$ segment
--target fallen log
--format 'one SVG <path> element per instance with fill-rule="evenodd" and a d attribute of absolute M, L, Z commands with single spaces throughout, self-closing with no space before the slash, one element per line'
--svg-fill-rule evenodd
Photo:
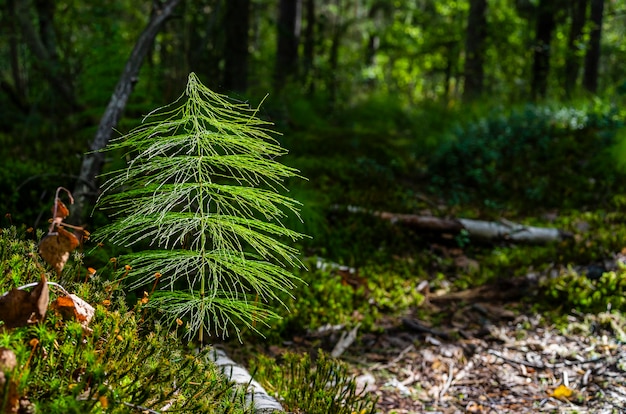
<path fill-rule="evenodd" d="M 465 231 L 470 239 L 493 241 L 501 240 L 521 243 L 542 244 L 560 241 L 573 237 L 571 233 L 559 229 L 529 226 L 502 219 L 498 222 L 468 219 L 441 218 L 432 216 L 425 216 L 376 211 L 369 211 L 360 207 L 349 206 L 347 211 L 367 213 L 395 224 L 400 224 L 419 231 L 427 231 L 457 235 Z"/>

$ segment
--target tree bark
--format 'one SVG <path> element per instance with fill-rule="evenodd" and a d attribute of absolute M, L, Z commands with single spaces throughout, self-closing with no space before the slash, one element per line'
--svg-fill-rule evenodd
<path fill-rule="evenodd" d="M 155 13 L 138 39 L 104 113 L 93 141 L 90 146 L 90 152 L 83 157 L 80 173 L 73 193 L 75 201 L 70 218 L 76 223 L 81 222 L 86 205 L 93 203 L 93 197 L 97 195 L 98 185 L 95 178 L 101 172 L 104 162 L 104 155 L 101 151 L 108 143 L 111 137 L 113 129 L 118 123 L 130 95 L 136 82 L 140 68 L 155 38 L 163 24 L 170 16 L 181 0 L 168 0 L 157 13 Z"/>
<path fill-rule="evenodd" d="M 2 25 L 8 29 L 8 44 L 11 73 L 10 79 L 4 79 L 0 81 L 0 87 L 7 95 L 19 111 L 25 114 L 29 113 L 30 107 L 26 95 L 26 87 L 23 74 L 20 68 L 19 48 L 18 43 L 19 34 L 15 22 L 16 18 L 15 11 L 15 0 L 7 0 L 7 12 L 2 14 Z"/>
<path fill-rule="evenodd" d="M 80 110 L 81 106 L 77 100 L 68 74 L 63 72 L 56 49 L 52 24 L 52 15 L 54 8 L 49 5 L 47 6 L 41 2 L 37 2 L 38 13 L 42 13 L 39 17 L 40 27 L 39 34 L 33 25 L 31 17 L 30 2 L 26 0 L 19 0 L 15 2 L 15 14 L 26 44 L 37 60 L 37 67 L 40 69 L 52 88 L 61 96 L 72 112 Z M 47 37 L 44 39 L 41 34 L 43 34 Z"/>
<path fill-rule="evenodd" d="M 471 0 L 466 32 L 465 62 L 464 69 L 464 80 L 463 101 L 468 102 L 480 97 L 483 91 L 484 75 L 484 55 L 485 43 L 487 35 L 487 22 L 486 18 L 487 0 Z"/>
<path fill-rule="evenodd" d="M 280 0 L 278 24 L 277 54 L 274 78 L 275 83 L 274 88 L 276 91 L 280 91 L 288 79 L 297 73 L 298 54 L 298 49 L 301 27 L 301 6 L 302 0 Z"/>
<path fill-rule="evenodd" d="M 552 35 L 556 25 L 554 14 L 555 10 L 551 0 L 541 0 L 538 6 L 537 11 L 534 51 L 531 84 L 531 95 L 534 100 L 545 98 L 547 91 L 547 81 L 549 73 Z"/>
<path fill-rule="evenodd" d="M 313 95 L 315 91 L 315 80 L 313 74 L 315 47 L 315 26 L 316 22 L 315 7 L 315 0 L 306 0 L 305 7 L 306 5 L 306 25 L 304 34 L 303 57 L 303 71 L 302 75 L 303 83 L 308 86 L 307 89 L 309 95 Z"/>
<path fill-rule="evenodd" d="M 226 2 L 225 21 L 226 34 L 225 43 L 225 61 L 223 85 L 225 89 L 244 93 L 247 88 L 249 33 L 250 0 L 230 0 Z"/>
<path fill-rule="evenodd" d="M 565 66 L 565 79 L 564 88 L 566 97 L 569 99 L 576 86 L 579 75 L 581 63 L 581 59 L 579 55 L 579 45 L 582 39 L 586 16 L 588 0 L 574 0 L 570 5 L 570 11 L 571 23 L 568 37 Z"/>
<path fill-rule="evenodd" d="M 598 80 L 599 64 L 601 52 L 601 37 L 604 6 L 604 0 L 591 0 L 590 20 L 593 26 L 590 33 L 589 45 L 585 57 L 585 65 L 583 79 L 583 85 L 585 89 L 592 93 L 596 93 L 598 86 Z"/>
<path fill-rule="evenodd" d="M 53 60 L 58 61 L 58 56 L 56 36 L 54 25 L 55 0 L 35 0 L 35 6 L 39 19 L 39 35 L 49 55 Z"/>

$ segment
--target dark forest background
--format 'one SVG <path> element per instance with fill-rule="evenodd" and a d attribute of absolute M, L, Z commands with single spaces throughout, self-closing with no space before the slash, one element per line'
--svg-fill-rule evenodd
<path fill-rule="evenodd" d="M 0 87 L 0 212 L 14 222 L 40 226 L 58 184 L 73 189 L 78 185 L 84 154 L 93 148 L 98 127 L 133 50 L 158 16 L 165 17 L 146 47 L 144 59 L 135 59 L 140 71 L 130 80 L 129 100 L 120 105 L 124 116 L 113 124 L 115 138 L 139 123 L 143 115 L 179 97 L 192 70 L 208 87 L 256 107 L 266 97 L 259 115 L 275 123 L 283 145 L 291 152 L 284 162 L 299 168 L 310 181 L 290 184 L 295 197 L 303 200 L 306 231 L 316 233 L 332 207 L 338 204 L 413 212 L 427 204 L 479 206 L 478 215 L 539 209 L 602 206 L 621 190 L 621 141 L 625 111 L 621 105 L 626 92 L 625 57 L 626 2 L 619 0 L 472 0 L 462 1 L 384 0 L 223 0 L 116 1 L 2 0 L 0 4 Z M 121 161 L 106 159 L 100 169 L 105 171 Z M 79 218 L 83 225 L 92 220 L 84 211 Z M 91 186 L 90 198 L 97 196 L 97 186 Z"/>

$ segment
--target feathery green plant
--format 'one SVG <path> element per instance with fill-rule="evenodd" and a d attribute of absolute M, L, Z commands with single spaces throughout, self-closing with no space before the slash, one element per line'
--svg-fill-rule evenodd
<path fill-rule="evenodd" d="M 104 195 L 97 204 L 111 210 L 115 218 L 113 223 L 98 230 L 93 237 L 126 246 L 148 241 L 151 248 L 124 256 L 131 269 L 129 289 L 153 284 L 158 276 L 160 289 L 150 297 L 149 305 L 162 312 L 168 323 L 188 321 L 188 337 L 197 334 L 202 342 L 204 330 L 226 335 L 233 329 L 239 334 L 242 325 L 254 329 L 255 325 L 278 315 L 263 304 L 272 299 L 278 299 L 277 292 L 292 290 L 295 278 L 288 268 L 300 266 L 296 250 L 282 239 L 298 240 L 303 236 L 280 223 L 289 213 L 298 216 L 298 202 L 279 193 L 285 179 L 298 176 L 296 171 L 274 160 L 287 152 L 271 136 L 270 124 L 256 117 L 257 111 L 213 92 L 201 84 L 196 75 L 191 72 L 184 95 L 171 105 L 154 111 L 145 118 L 150 121 L 111 143 L 107 150 L 123 150 L 130 161 L 125 169 L 113 172 L 104 186 Z"/>

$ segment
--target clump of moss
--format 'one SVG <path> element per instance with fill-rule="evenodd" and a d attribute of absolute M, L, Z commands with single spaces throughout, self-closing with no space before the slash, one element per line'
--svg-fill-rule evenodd
<path fill-rule="evenodd" d="M 546 303 L 556 303 L 567 309 L 574 309 L 584 313 L 588 312 L 595 313 L 613 309 L 620 310 L 626 307 L 626 298 L 623 293 L 626 288 L 626 267 L 620 266 L 617 270 L 606 272 L 597 280 L 592 280 L 585 276 L 571 270 L 555 278 L 549 278 L 542 283 L 541 290 Z"/>
<path fill-rule="evenodd" d="M 295 288 L 292 296 L 284 295 L 281 299 L 286 306 L 281 319 L 267 327 L 260 329 L 270 342 L 277 342 L 286 335 L 306 331 L 313 331 L 325 325 L 353 325 L 360 322 L 362 331 L 375 330 L 377 321 L 385 314 L 399 314 L 420 305 L 424 298 L 416 289 L 415 277 L 427 277 L 423 271 L 417 274 L 407 275 L 407 269 L 399 268 L 398 263 L 365 266 L 354 273 L 332 269 L 317 269 L 315 261 L 311 261 L 306 265 L 312 270 L 302 271 L 297 275 L 305 282 Z"/>

